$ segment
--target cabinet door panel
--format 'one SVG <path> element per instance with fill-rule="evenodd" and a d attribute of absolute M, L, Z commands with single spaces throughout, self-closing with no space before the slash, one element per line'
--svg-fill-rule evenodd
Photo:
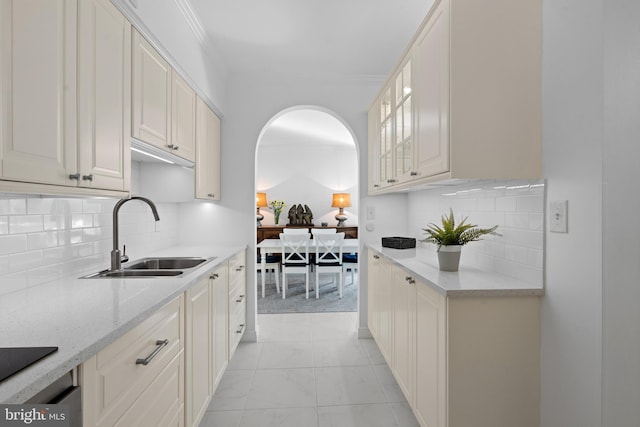
<path fill-rule="evenodd" d="M 164 58 L 135 30 L 133 34 L 133 90 L 132 94 L 133 116 L 133 130 L 132 134 L 134 137 L 168 151 L 171 136 L 170 132 L 171 94 L 172 69 Z"/>
<path fill-rule="evenodd" d="M 393 265 L 391 278 L 393 313 L 392 331 L 393 361 L 391 368 L 401 389 L 410 405 L 413 405 L 414 359 L 414 332 L 416 291 L 414 286 L 405 271 Z"/>
<path fill-rule="evenodd" d="M 430 176 L 449 171 L 449 126 L 448 122 L 449 110 L 449 42 L 448 10 L 447 2 L 442 2 L 438 7 L 416 43 L 416 62 L 415 81 L 417 116 L 417 143 L 416 169 L 419 177 Z"/>
<path fill-rule="evenodd" d="M 172 93 L 172 143 L 175 154 L 191 161 L 195 161 L 195 137 L 196 115 L 196 96 L 195 91 L 173 70 Z"/>
<path fill-rule="evenodd" d="M 80 186 L 129 191 L 130 158 L 129 137 L 130 133 L 131 65 L 131 25 L 108 0 L 92 0 L 80 2 L 81 24 L 79 34 L 79 170 L 81 175 Z"/>
<path fill-rule="evenodd" d="M 7 179 L 28 182 L 75 186 L 76 182 L 68 179 L 68 174 L 75 173 L 76 163 L 76 75 L 75 71 L 76 51 L 76 31 L 77 9 L 74 1 L 56 0 L 2 1 L 0 15 L 3 44 L 1 65 L 3 127 L 1 136 L 2 156 L 2 176 Z"/>
<path fill-rule="evenodd" d="M 228 311 L 228 267 L 226 263 L 213 273 L 218 274 L 212 280 L 212 296 L 213 300 L 212 304 L 213 338 L 213 373 L 212 377 L 214 391 L 219 383 L 227 365 L 228 345 L 227 321 Z"/>
<path fill-rule="evenodd" d="M 198 98 L 197 103 L 196 138 L 195 187 L 195 194 L 196 198 L 209 200 L 220 200 L 220 119 L 208 107 L 202 100 Z"/>
<path fill-rule="evenodd" d="M 417 361 L 415 378 L 416 382 L 414 412 L 421 425 L 427 427 L 446 426 L 446 400 L 445 388 L 446 380 L 445 347 L 446 343 L 445 308 L 445 298 L 427 285 L 418 281 L 416 285 L 416 343 L 415 356 Z"/>

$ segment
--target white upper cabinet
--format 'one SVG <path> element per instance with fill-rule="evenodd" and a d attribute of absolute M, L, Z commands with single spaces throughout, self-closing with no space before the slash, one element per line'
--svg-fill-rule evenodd
<path fill-rule="evenodd" d="M 196 93 L 156 50 L 147 40 L 134 30 L 133 39 L 133 92 L 132 101 L 133 115 L 132 136 L 137 139 L 153 145 L 161 149 L 193 162 L 195 159 Z"/>
<path fill-rule="evenodd" d="M 59 1 L 42 0 L 33 2 L 3 0 L 0 4 L 1 57 L 2 101 L 2 178 L 8 180 L 60 185 L 77 185 L 68 176 L 76 173 L 76 86 L 75 82 L 77 5 L 75 0 Z"/>
<path fill-rule="evenodd" d="M 133 113 L 132 136 L 142 141 L 147 142 L 167 151 L 173 151 L 169 146 L 171 142 L 171 101 L 172 69 L 166 60 L 134 29 L 133 34 L 133 86 L 132 97 Z"/>
<path fill-rule="evenodd" d="M 130 131 L 130 25 L 111 3 L 105 0 L 87 0 L 79 3 L 75 0 L 52 1 L 48 0 L 20 1 L 4 0 L 0 3 L 1 39 L 2 43 L 0 77 L 2 83 L 1 108 L 2 131 L 0 138 L 2 149 L 1 161 L 2 188 L 12 191 L 92 194 L 93 189 L 114 190 L 121 196 L 129 191 L 130 160 L 128 138 Z M 44 184 L 49 186 L 26 186 L 21 183 Z M 92 190 L 75 190 L 84 187 Z"/>
<path fill-rule="evenodd" d="M 131 85 L 131 26 L 121 13 L 107 0 L 93 0 L 79 2 L 80 25 L 79 30 L 79 57 L 78 66 L 79 102 L 78 109 L 79 149 L 79 168 L 81 185 L 95 187 L 127 191 L 130 187 L 130 173 Z"/>
<path fill-rule="evenodd" d="M 212 110 L 199 98 L 197 98 L 196 139 L 195 184 L 195 197 L 199 199 L 212 200 L 220 200 L 221 195 L 220 176 L 220 120 Z"/>
<path fill-rule="evenodd" d="M 195 158 L 196 106 L 196 93 L 174 70 L 172 74 L 172 135 L 170 147 L 177 155 L 193 162 Z"/>
<path fill-rule="evenodd" d="M 406 189 L 419 184 L 455 179 L 537 179 L 542 177 L 541 148 L 541 102 L 542 6 L 540 0 L 516 3 L 505 0 L 491 0 L 480 2 L 469 0 L 437 0 L 418 30 L 404 56 L 371 106 L 369 117 L 369 154 L 374 171 L 370 173 L 369 189 L 372 194 Z M 386 121 L 388 92 L 391 96 L 391 125 Z"/>

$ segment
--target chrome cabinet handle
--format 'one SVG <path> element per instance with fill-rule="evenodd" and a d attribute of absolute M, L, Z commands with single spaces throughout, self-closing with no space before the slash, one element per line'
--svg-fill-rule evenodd
<path fill-rule="evenodd" d="M 380 259 L 380 256 L 376 255 L 373 255 L 373 258 L 376 259 Z"/>
<path fill-rule="evenodd" d="M 389 179 L 388 178 L 387 183 L 394 183 L 397 181 L 394 179 Z"/>
<path fill-rule="evenodd" d="M 410 276 L 406 276 L 405 279 L 409 284 L 415 284 L 415 280 Z"/>
<path fill-rule="evenodd" d="M 412 171 L 410 172 L 410 176 L 417 176 L 418 174 L 418 172 Z"/>
<path fill-rule="evenodd" d="M 211 193 L 207 194 L 207 196 L 211 198 L 215 198 L 215 194 Z"/>
<path fill-rule="evenodd" d="M 178 146 L 173 144 L 169 144 L 167 147 L 172 150 L 176 151 L 180 148 Z"/>
<path fill-rule="evenodd" d="M 74 180 L 79 180 L 80 178 L 80 174 L 78 173 L 74 173 L 76 174 L 69 174 L 68 177 L 69 179 Z"/>
<path fill-rule="evenodd" d="M 93 175 L 91 174 L 87 175 L 83 175 L 82 177 L 82 180 L 87 181 L 93 181 Z"/>
<path fill-rule="evenodd" d="M 153 352 L 146 357 L 144 358 L 140 358 L 136 359 L 136 365 L 144 365 L 144 366 L 148 365 L 151 361 L 164 347 L 168 345 L 169 341 L 170 340 L 167 339 L 163 340 L 157 340 L 156 343 L 156 347 Z"/>
<path fill-rule="evenodd" d="M 240 334 L 240 332 L 241 334 L 245 325 L 243 324 L 241 324 L 239 325 L 240 329 L 236 330 L 236 333 Z"/>
<path fill-rule="evenodd" d="M 214 274 L 210 275 L 210 279 L 216 279 L 220 276 L 216 273 L 212 273 Z"/>
<path fill-rule="evenodd" d="M 238 300 L 237 298 L 236 301 L 237 303 L 241 303 L 245 295 L 240 295 Z"/>

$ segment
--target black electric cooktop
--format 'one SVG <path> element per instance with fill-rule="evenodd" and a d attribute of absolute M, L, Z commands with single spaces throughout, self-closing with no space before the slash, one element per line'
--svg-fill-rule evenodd
<path fill-rule="evenodd" d="M 36 362 L 50 354 L 58 350 L 58 347 L 0 347 L 0 382 L 14 374 Z"/>

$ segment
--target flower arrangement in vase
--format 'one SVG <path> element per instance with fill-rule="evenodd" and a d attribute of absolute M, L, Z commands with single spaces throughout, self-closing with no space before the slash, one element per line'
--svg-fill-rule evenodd
<path fill-rule="evenodd" d="M 490 228 L 481 228 L 476 225 L 466 223 L 467 217 L 463 218 L 457 225 L 451 208 L 449 215 L 442 215 L 441 219 L 442 227 L 432 223 L 422 230 L 428 235 L 422 242 L 436 243 L 440 270 L 446 271 L 457 271 L 458 269 L 461 251 L 462 246 L 473 241 L 481 240 L 480 237 L 484 235 L 501 235 L 495 231 L 499 227 L 496 225 Z"/>
<path fill-rule="evenodd" d="M 286 206 L 285 202 L 282 200 L 273 200 L 268 203 L 273 211 L 274 217 L 274 222 L 276 225 L 279 224 L 279 217 L 281 213 L 284 206 Z"/>

